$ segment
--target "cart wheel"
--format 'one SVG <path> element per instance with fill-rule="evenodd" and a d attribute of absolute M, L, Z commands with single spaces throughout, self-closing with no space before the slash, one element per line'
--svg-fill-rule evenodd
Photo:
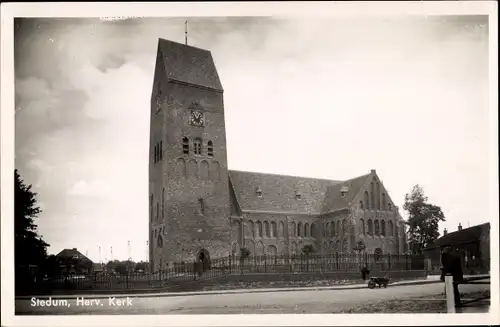
<path fill-rule="evenodd" d="M 375 287 L 375 283 L 374 283 L 370 281 L 368 284 L 368 286 L 371 290 L 372 289 Z"/>

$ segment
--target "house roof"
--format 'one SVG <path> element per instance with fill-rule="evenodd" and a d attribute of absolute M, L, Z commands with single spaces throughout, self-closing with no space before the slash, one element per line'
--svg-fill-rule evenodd
<path fill-rule="evenodd" d="M 166 74 L 168 79 L 205 87 L 220 91 L 223 91 L 221 83 L 210 51 L 171 41 L 160 38 L 158 48 L 164 64 Z"/>
<path fill-rule="evenodd" d="M 328 186 L 326 192 L 322 208 L 322 212 L 326 212 L 340 209 L 348 207 L 350 202 L 352 202 L 361 189 L 365 183 L 367 179 L 372 174 L 366 174 L 334 185 Z M 341 194 L 344 192 L 344 195 Z"/>
<path fill-rule="evenodd" d="M 445 246 L 457 244 L 461 244 L 470 242 L 479 241 L 482 234 L 490 229 L 490 223 L 484 223 L 484 224 L 473 226 L 468 228 L 453 232 L 451 232 L 439 238 L 432 244 L 424 250 L 429 250 Z"/>
<path fill-rule="evenodd" d="M 326 192 L 328 187 L 343 182 L 339 181 L 273 174 L 230 170 L 229 173 L 235 196 L 241 210 L 249 210 L 275 212 L 292 212 L 302 214 L 317 214 L 321 211 Z M 258 196 L 257 191 L 261 191 L 262 197 Z M 296 198 L 300 195 L 300 199 Z"/>
<path fill-rule="evenodd" d="M 60 252 L 56 255 L 56 257 L 61 258 L 66 258 L 81 259 L 92 262 L 89 258 L 82 254 L 75 248 L 71 249 L 65 249 Z"/>

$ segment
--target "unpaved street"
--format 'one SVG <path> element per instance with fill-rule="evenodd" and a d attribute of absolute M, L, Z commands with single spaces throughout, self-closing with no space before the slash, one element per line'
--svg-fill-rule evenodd
<path fill-rule="evenodd" d="M 94 314 L 100 315 L 119 314 L 210 314 L 297 313 L 333 313 L 348 309 L 357 305 L 384 300 L 407 299 L 428 296 L 433 296 L 437 299 L 443 298 L 444 284 L 440 283 L 418 285 L 396 286 L 385 289 L 365 289 L 279 292 L 206 295 L 174 296 L 157 297 L 153 295 L 149 297 L 135 297 L 131 296 L 129 301 L 124 300 L 119 307 L 114 299 L 110 304 L 108 298 L 101 298 L 99 302 L 85 302 L 80 301 L 78 306 L 76 299 L 69 300 L 65 306 L 50 307 L 32 306 L 30 300 L 16 300 L 16 314 L 57 315 Z M 488 285 L 460 285 L 460 291 L 465 293 L 490 289 Z"/>

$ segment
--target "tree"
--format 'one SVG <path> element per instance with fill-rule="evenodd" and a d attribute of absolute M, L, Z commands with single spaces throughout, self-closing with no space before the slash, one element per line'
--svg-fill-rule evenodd
<path fill-rule="evenodd" d="M 135 271 L 146 271 L 148 266 L 148 262 L 142 261 L 138 262 L 137 262 L 135 266 Z"/>
<path fill-rule="evenodd" d="M 243 247 L 241 248 L 240 249 L 240 259 L 244 260 L 245 259 L 249 257 L 251 253 L 249 249 L 244 247 Z"/>
<path fill-rule="evenodd" d="M 240 263 L 240 273 L 243 274 L 244 264 L 245 259 L 246 259 L 251 255 L 251 251 L 247 248 L 243 247 L 241 248 L 240 249 L 240 259 L 239 257 Z"/>
<path fill-rule="evenodd" d="M 309 255 L 314 252 L 314 248 L 311 244 L 307 244 L 302 247 L 302 253 L 305 255 L 306 259 L 306 271 L 308 271 L 309 263 Z"/>
<path fill-rule="evenodd" d="M 40 267 L 44 262 L 47 257 L 47 247 L 50 245 L 44 241 L 37 231 L 38 226 L 35 224 L 35 220 L 42 211 L 37 204 L 36 193 L 31 190 L 31 185 L 26 185 L 16 169 L 15 172 L 15 190 L 14 199 L 15 203 L 14 212 L 15 220 L 14 224 L 15 234 L 15 265 L 16 269 L 22 269 L 21 267 L 35 266 Z"/>
<path fill-rule="evenodd" d="M 314 252 L 314 248 L 311 244 L 307 244 L 302 247 L 302 253 L 305 253 L 303 254 L 308 255 Z"/>
<path fill-rule="evenodd" d="M 428 199 L 421 186 L 417 184 L 413 187 L 411 192 L 405 195 L 405 201 L 403 208 L 408 214 L 408 219 L 405 223 L 409 228 L 407 233 L 408 237 L 408 241 L 412 254 L 422 254 L 424 248 L 436 241 L 439 236 L 439 222 L 446 221 L 443 213 L 440 207 L 430 203 L 428 203 Z"/>

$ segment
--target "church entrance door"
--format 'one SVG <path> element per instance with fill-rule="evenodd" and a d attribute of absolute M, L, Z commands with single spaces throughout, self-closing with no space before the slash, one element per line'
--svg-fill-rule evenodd
<path fill-rule="evenodd" d="M 204 272 L 210 269 L 210 256 L 209 252 L 205 249 L 201 249 L 198 254 L 198 263 L 200 268 L 199 269 L 200 275 Z"/>

